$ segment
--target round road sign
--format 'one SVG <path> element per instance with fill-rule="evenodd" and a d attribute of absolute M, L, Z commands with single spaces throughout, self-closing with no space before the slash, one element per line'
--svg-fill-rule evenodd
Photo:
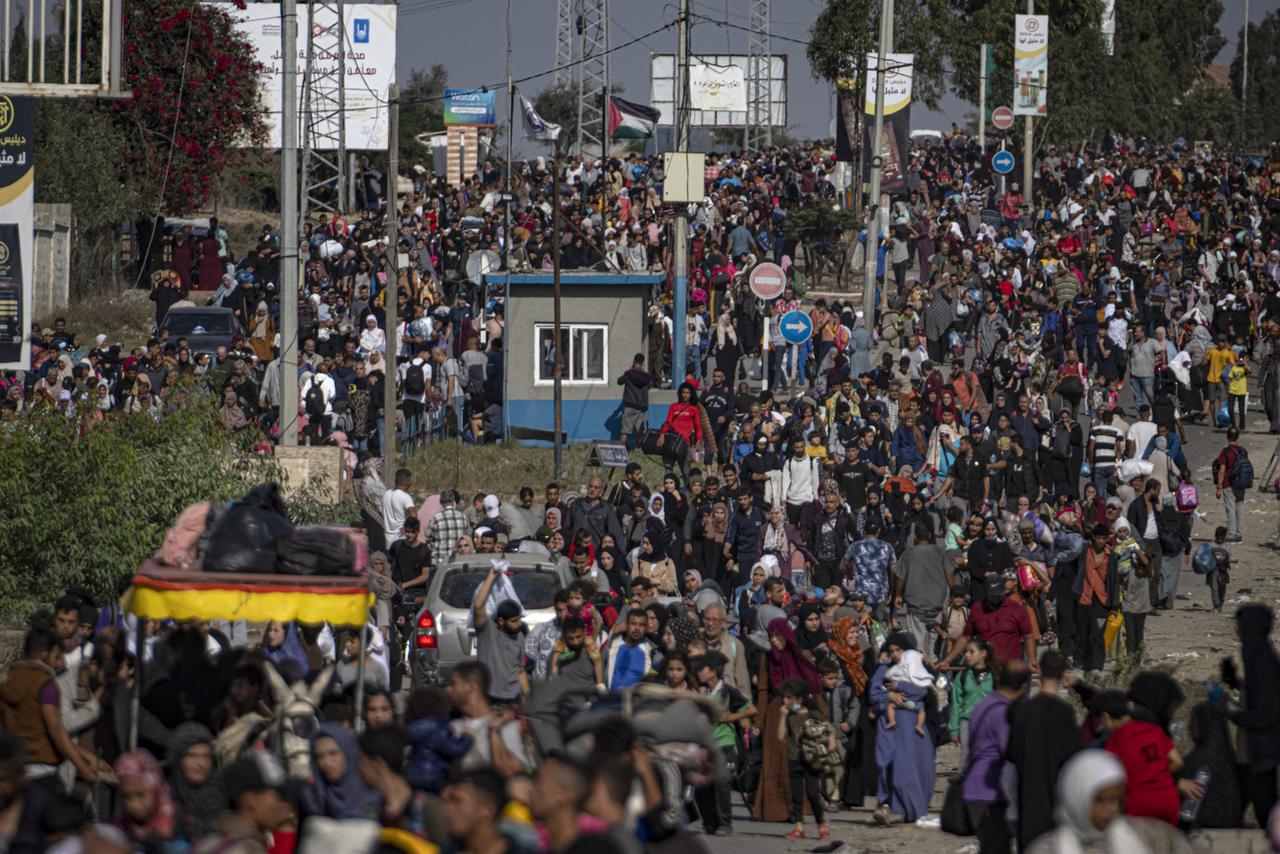
<path fill-rule="evenodd" d="M 1001 150 L 994 153 L 991 158 L 992 169 L 999 174 L 1009 174 L 1014 170 L 1016 159 L 1012 152 L 1005 150 Z"/>
<path fill-rule="evenodd" d="M 749 276 L 749 286 L 753 294 L 763 300 L 773 300 L 782 295 L 786 286 L 786 275 L 780 266 L 771 262 L 762 262 L 753 268 Z"/>
<path fill-rule="evenodd" d="M 812 323 L 807 314 L 799 310 L 792 310 L 783 315 L 780 321 L 780 329 L 782 337 L 790 344 L 798 345 L 802 344 L 809 339 L 812 333 Z"/>
<path fill-rule="evenodd" d="M 992 111 L 991 118 L 993 126 L 1000 130 L 1006 130 L 1013 126 L 1014 120 L 1014 115 L 1012 109 L 1006 106 L 1001 106 L 996 108 Z"/>

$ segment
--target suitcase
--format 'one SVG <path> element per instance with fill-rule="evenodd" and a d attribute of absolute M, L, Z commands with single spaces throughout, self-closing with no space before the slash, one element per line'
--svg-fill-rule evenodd
<path fill-rule="evenodd" d="M 356 548 L 345 530 L 318 526 L 302 526 L 294 529 L 292 534 L 277 544 L 277 569 L 280 574 L 306 576 L 338 576 L 355 574 Z"/>

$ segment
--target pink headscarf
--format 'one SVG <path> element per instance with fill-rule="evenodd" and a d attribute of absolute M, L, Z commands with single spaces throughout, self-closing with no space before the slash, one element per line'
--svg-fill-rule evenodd
<path fill-rule="evenodd" d="M 802 653 L 793 630 L 785 618 L 778 618 L 768 623 L 767 630 L 769 635 L 777 634 L 786 641 L 783 650 L 779 651 L 771 645 L 769 650 L 770 666 L 769 674 L 771 687 L 775 692 L 783 682 L 789 679 L 797 679 L 805 683 L 816 696 L 822 693 L 821 677 L 814 667 Z"/>
<path fill-rule="evenodd" d="M 136 780 L 149 790 L 154 802 L 154 809 L 144 824 L 139 824 L 122 812 L 118 825 L 134 841 L 143 841 L 154 838 L 163 839 L 172 839 L 175 831 L 175 805 L 161 765 L 152 754 L 143 749 L 119 756 L 114 765 L 115 772 L 122 784 L 127 780 Z"/>

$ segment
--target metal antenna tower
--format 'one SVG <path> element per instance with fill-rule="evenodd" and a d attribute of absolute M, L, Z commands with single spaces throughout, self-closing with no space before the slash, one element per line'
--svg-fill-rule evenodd
<path fill-rule="evenodd" d="M 346 176 L 347 162 L 345 131 L 345 22 L 343 0 L 309 0 L 301 119 L 303 148 L 302 165 L 301 222 L 305 223 L 311 211 L 344 212 L 349 208 Z"/>
<path fill-rule="evenodd" d="M 571 66 L 574 52 L 574 0 L 557 0 L 557 22 L 554 64 L 555 68 L 554 85 L 558 87 L 571 87 L 575 79 L 574 70 Z"/>
<path fill-rule="evenodd" d="M 772 144 L 771 87 L 770 0 L 749 0 L 748 64 L 746 84 L 747 88 L 747 121 L 744 141 L 747 149 L 758 151 Z"/>
<path fill-rule="evenodd" d="M 608 0 L 578 0 L 577 28 L 581 46 L 581 62 L 578 80 L 578 130 L 576 143 L 579 154 L 585 158 L 603 157 L 608 150 L 606 103 L 609 88 L 610 66 L 608 52 L 610 46 Z"/>

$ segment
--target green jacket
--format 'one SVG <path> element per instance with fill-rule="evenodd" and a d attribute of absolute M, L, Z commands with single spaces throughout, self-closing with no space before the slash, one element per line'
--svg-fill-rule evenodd
<path fill-rule="evenodd" d="M 953 683 L 950 699 L 949 733 L 953 737 L 959 737 L 961 723 L 968 720 L 973 709 L 979 702 L 993 691 L 993 679 L 989 670 L 980 674 L 968 667 Z"/>

